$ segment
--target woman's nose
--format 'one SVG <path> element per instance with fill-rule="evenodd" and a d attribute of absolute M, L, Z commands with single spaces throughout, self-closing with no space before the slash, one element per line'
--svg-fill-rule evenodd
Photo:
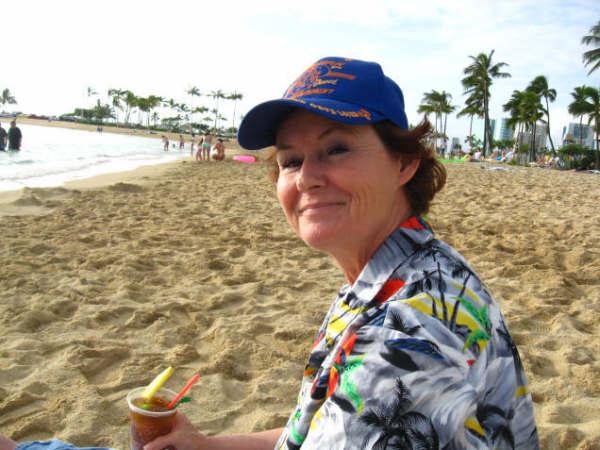
<path fill-rule="evenodd" d="M 298 191 L 304 191 L 318 187 L 324 186 L 326 182 L 326 176 L 325 169 L 322 162 L 315 158 L 305 158 L 299 172 L 296 181 Z"/>

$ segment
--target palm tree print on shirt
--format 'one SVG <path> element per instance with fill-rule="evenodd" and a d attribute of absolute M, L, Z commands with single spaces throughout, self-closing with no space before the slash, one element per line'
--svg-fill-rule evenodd
<path fill-rule="evenodd" d="M 431 420 L 421 413 L 407 410 L 411 404 L 409 391 L 398 377 L 396 380 L 395 397 L 391 403 L 378 408 L 369 409 L 360 417 L 360 421 L 368 425 L 374 431 L 365 438 L 362 444 L 362 449 L 384 450 L 389 449 L 405 449 L 434 450 L 439 448 L 439 439 Z M 374 433 L 377 438 L 374 442 Z"/>

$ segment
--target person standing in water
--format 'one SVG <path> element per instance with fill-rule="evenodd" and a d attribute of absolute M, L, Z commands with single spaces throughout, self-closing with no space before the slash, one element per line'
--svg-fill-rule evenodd
<path fill-rule="evenodd" d="M 16 125 L 16 120 L 12 120 L 10 126 L 8 133 L 8 149 L 14 151 L 19 151 L 21 147 L 22 139 L 22 134 L 20 130 Z"/>
<path fill-rule="evenodd" d="M 1 122 L 0 124 L 0 151 L 5 151 L 6 147 L 7 133 L 5 129 L 1 126 Z"/>

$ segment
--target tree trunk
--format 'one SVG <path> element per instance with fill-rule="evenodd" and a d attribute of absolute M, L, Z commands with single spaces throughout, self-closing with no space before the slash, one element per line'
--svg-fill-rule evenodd
<path fill-rule="evenodd" d="M 447 119 L 447 115 L 449 114 L 445 114 L 443 131 L 444 151 L 446 154 L 447 152 L 447 139 L 446 135 Z"/>
<path fill-rule="evenodd" d="M 536 162 L 536 154 L 535 143 L 536 127 L 536 123 L 534 122 L 532 130 L 533 130 L 532 134 L 531 153 L 532 158 L 531 162 Z"/>
<path fill-rule="evenodd" d="M 580 145 L 582 146 L 583 135 L 582 130 L 582 123 L 583 115 L 581 115 L 580 118 L 580 127 L 579 131 L 580 137 Z"/>
<path fill-rule="evenodd" d="M 484 134 L 483 157 L 487 156 L 488 142 L 488 136 L 487 132 L 489 119 L 488 102 L 487 87 L 484 79 L 484 93 L 483 91 L 484 97 Z"/>
<path fill-rule="evenodd" d="M 234 100 L 234 106 L 232 122 L 232 128 L 235 128 L 235 120 L 236 110 L 237 100 Z"/>
<path fill-rule="evenodd" d="M 600 141 L 598 138 L 598 123 L 596 123 L 596 170 L 600 170 Z"/>
<path fill-rule="evenodd" d="M 546 106 L 547 106 L 546 110 L 547 120 L 547 134 L 551 144 L 551 147 L 553 155 L 554 155 L 555 151 L 555 149 L 551 135 L 550 131 L 550 127 L 549 108 L 548 99 L 549 98 L 545 97 L 546 101 Z"/>
<path fill-rule="evenodd" d="M 470 139 L 469 144 L 471 148 L 472 135 L 472 131 L 473 121 L 474 116 L 472 114 L 470 117 L 470 124 L 469 135 Z"/>

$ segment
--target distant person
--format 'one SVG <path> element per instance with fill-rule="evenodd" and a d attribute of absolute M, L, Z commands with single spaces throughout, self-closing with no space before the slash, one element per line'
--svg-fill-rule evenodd
<path fill-rule="evenodd" d="M 164 151 L 169 151 L 169 140 L 167 136 L 165 135 L 162 136 L 163 147 Z"/>
<path fill-rule="evenodd" d="M 183 150 L 185 145 L 185 141 L 183 136 L 181 133 L 179 136 L 179 146 L 180 150 Z"/>
<path fill-rule="evenodd" d="M 513 160 L 515 152 L 513 150 L 509 150 L 506 154 L 505 157 L 505 161 L 506 163 L 510 163 Z"/>
<path fill-rule="evenodd" d="M 223 140 L 219 138 L 217 142 L 211 151 L 211 155 L 212 159 L 216 161 L 220 161 L 224 160 L 225 154 L 225 148 L 223 142 Z"/>
<path fill-rule="evenodd" d="M 193 133 L 192 136 L 190 144 L 190 156 L 193 157 L 194 155 L 194 150 L 196 143 L 195 136 Z"/>
<path fill-rule="evenodd" d="M 20 129 L 16 125 L 16 120 L 12 120 L 10 126 L 8 133 L 8 149 L 12 151 L 19 151 L 21 148 L 22 138 L 22 134 Z"/>
<path fill-rule="evenodd" d="M 202 145 L 202 154 L 201 159 L 206 160 L 208 161 L 210 156 L 210 152 L 212 145 L 213 137 L 209 132 L 204 135 Z"/>
<path fill-rule="evenodd" d="M 200 137 L 199 141 L 197 145 L 197 149 L 195 155 L 195 160 L 198 161 L 202 161 L 203 159 L 203 153 L 204 137 Z"/>
<path fill-rule="evenodd" d="M 0 151 L 5 151 L 6 147 L 7 133 L 5 129 L 1 126 L 1 122 L 0 124 Z"/>

